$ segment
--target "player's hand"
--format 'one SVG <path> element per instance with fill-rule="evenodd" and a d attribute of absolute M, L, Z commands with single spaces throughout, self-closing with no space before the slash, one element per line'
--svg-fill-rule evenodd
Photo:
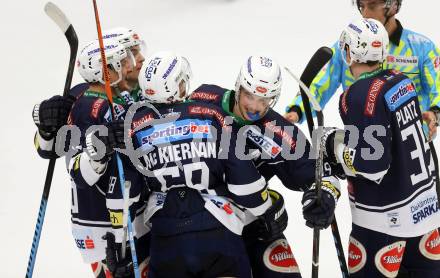
<path fill-rule="evenodd" d="M 299 119 L 299 117 L 297 113 L 293 111 L 291 112 L 289 112 L 284 115 L 284 118 L 288 120 L 289 122 L 293 123 L 297 123 Z"/>
<path fill-rule="evenodd" d="M 316 190 L 314 183 L 308 190 L 304 192 L 302 200 L 303 210 L 303 216 L 306 221 L 306 226 L 313 228 L 324 229 L 328 227 L 333 220 L 337 201 L 340 195 L 339 185 L 338 180 L 334 178 L 329 177 L 322 180 L 321 191 L 321 195 L 319 199 Z"/>
<path fill-rule="evenodd" d="M 426 111 L 422 113 L 422 117 L 428 126 L 429 130 L 428 139 L 428 141 L 431 141 L 435 136 L 437 132 L 437 127 L 439 124 L 437 120 L 436 113 L 432 111 Z"/>
<path fill-rule="evenodd" d="M 121 258 L 121 249 L 122 243 L 116 243 L 114 234 L 110 232 L 107 232 L 103 239 L 107 241 L 106 253 L 106 257 L 105 261 L 108 268 L 113 275 L 113 278 L 134 277 L 134 273 L 133 264 L 131 259 L 129 245 L 127 245 L 126 254 L 125 258 Z"/>
<path fill-rule="evenodd" d="M 107 136 L 100 135 L 98 131 L 96 131 L 86 135 L 86 145 L 89 156 L 92 160 L 99 161 L 108 161 L 109 156 L 113 154 L 116 148 L 125 148 L 124 137 L 124 120 L 117 120 L 115 121 L 109 122 L 104 125 L 108 130 Z"/>
<path fill-rule="evenodd" d="M 44 139 L 49 140 L 55 137 L 57 132 L 62 126 L 66 124 L 72 106 L 75 100 L 74 96 L 67 96 L 67 97 L 56 95 L 47 100 L 45 100 L 39 104 L 35 105 L 32 113 L 34 122 L 38 128 L 40 134 Z"/>
<path fill-rule="evenodd" d="M 288 221 L 288 217 L 287 212 L 284 205 L 284 200 L 281 194 L 273 190 L 268 189 L 269 196 L 272 200 L 272 205 L 263 215 L 259 216 L 258 223 L 257 233 L 257 237 L 263 240 L 271 241 L 272 240 L 281 237 L 284 230 L 286 229 Z"/>

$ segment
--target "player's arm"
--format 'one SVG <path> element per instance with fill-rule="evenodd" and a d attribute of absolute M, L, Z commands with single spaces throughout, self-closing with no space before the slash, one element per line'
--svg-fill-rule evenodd
<path fill-rule="evenodd" d="M 34 137 L 34 144 L 40 157 L 47 159 L 58 157 L 53 148 L 54 141 L 58 131 L 63 125 L 67 124 L 67 120 L 72 106 L 76 98 L 70 96 L 66 97 L 56 95 L 34 106 L 32 113 L 34 122 L 38 129 Z"/>
<path fill-rule="evenodd" d="M 310 87 L 310 91 L 315 97 L 323 108 L 336 91 L 341 83 L 343 71 L 343 61 L 336 42 L 332 47 L 333 55 L 331 59 L 327 64 L 318 74 L 314 79 Z M 299 117 L 298 122 L 301 122 L 305 120 L 304 108 L 302 98 L 299 93 L 293 100 L 286 108 L 286 116 L 291 112 L 297 113 Z M 315 115 L 314 111 L 312 108 L 313 115 Z"/>
<path fill-rule="evenodd" d="M 266 180 L 259 174 L 252 161 L 253 160 L 244 160 L 237 157 L 235 150 L 235 145 L 237 141 L 235 134 L 231 133 L 231 138 L 228 150 L 228 158 L 224 160 L 225 174 L 225 178 L 231 199 L 238 205 L 245 208 L 254 215 L 257 216 L 262 215 L 270 207 L 272 203 L 268 193 Z M 229 131 L 224 131 L 225 132 L 231 132 Z"/>
<path fill-rule="evenodd" d="M 391 163 L 391 149 L 392 135 L 390 125 L 390 121 L 391 115 L 382 96 L 378 97 L 374 113 L 373 115 L 364 115 L 364 109 L 350 109 L 346 118 L 350 120 L 343 130 L 332 129 L 325 132 L 321 145 L 325 148 L 325 156 L 330 160 L 339 163 L 347 176 L 360 177 L 379 183 L 388 171 Z M 353 107 L 366 107 L 364 101 L 352 102 Z M 374 158 L 368 155 L 374 153 Z M 358 132 L 358 136 L 354 135 Z"/>
<path fill-rule="evenodd" d="M 424 44 L 425 50 L 424 49 L 425 54 L 421 71 L 421 76 L 422 86 L 423 90 L 429 94 L 429 107 L 428 111 L 422 111 L 423 119 L 427 124 L 429 128 L 429 137 L 432 139 L 437 131 L 437 127 L 440 121 L 440 52 L 439 48 L 435 46 L 433 42 L 429 41 L 429 43 Z"/>

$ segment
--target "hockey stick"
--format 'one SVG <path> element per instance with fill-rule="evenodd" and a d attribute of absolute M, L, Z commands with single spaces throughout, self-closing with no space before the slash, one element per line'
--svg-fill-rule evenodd
<path fill-rule="evenodd" d="M 63 96 L 67 96 L 69 92 L 71 85 L 78 45 L 78 39 L 75 30 L 70 22 L 64 14 L 55 4 L 49 2 L 45 5 L 44 9 L 47 15 L 55 22 L 65 35 L 70 47 L 70 56 L 67 74 L 64 87 Z M 49 196 L 56 160 L 55 158 L 50 158 L 44 186 L 44 187 L 40 203 L 39 211 L 33 239 L 27 268 L 26 277 L 28 278 L 32 277 L 41 234 L 43 226 L 47 204 Z M 55 141 L 53 146 L 55 147 Z"/>
<path fill-rule="evenodd" d="M 315 98 L 310 92 L 308 88 L 317 74 L 322 68 L 332 57 L 332 50 L 326 47 L 322 47 L 318 49 L 310 60 L 299 80 L 287 67 L 286 70 L 299 84 L 305 112 L 308 124 L 310 136 L 313 137 L 312 132 L 314 128 L 314 124 L 310 106 L 310 101 L 316 113 L 319 126 L 323 127 L 324 123 L 324 118 L 322 110 Z M 331 229 L 340 266 L 343 277 L 348 277 L 348 269 L 346 263 L 337 222 L 335 217 L 331 224 Z M 314 231 L 312 273 L 312 277 L 318 277 L 319 259 L 319 231 Z M 322 153 L 319 152 L 318 160 L 322 161 L 321 158 Z M 319 151 L 321 151 L 320 147 Z"/>
<path fill-rule="evenodd" d="M 96 0 L 93 0 L 93 4 L 96 24 L 100 49 L 102 63 L 105 83 L 105 89 L 107 97 L 109 101 L 110 108 L 112 116 L 112 119 L 115 119 L 115 115 L 113 107 L 112 91 L 110 85 L 110 81 L 109 74 L 107 66 L 101 27 Z M 128 229 L 129 241 L 131 251 L 134 273 L 136 278 L 141 278 L 140 274 L 139 269 L 133 235 L 133 229 L 129 210 L 127 210 L 127 225 Z M 130 198 L 129 194 L 126 194 L 125 185 L 125 180 L 124 171 L 121 159 L 118 153 L 115 152 L 117 163 L 117 169 L 120 183 L 121 191 L 123 194 L 124 202 L 126 202 L 126 198 Z M 125 250 L 121 250 L 121 253 L 125 255 Z M 125 238 L 122 239 L 125 241 Z M 123 246 L 125 247 L 125 243 Z"/>

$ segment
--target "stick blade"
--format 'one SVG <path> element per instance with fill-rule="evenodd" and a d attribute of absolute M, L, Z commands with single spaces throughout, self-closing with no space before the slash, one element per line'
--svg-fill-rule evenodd
<path fill-rule="evenodd" d="M 313 80 L 319 72 L 328 62 L 331 58 L 332 58 L 333 54 L 332 50 L 328 47 L 323 46 L 317 50 L 309 61 L 302 74 L 300 78 L 303 83 L 308 87 L 309 87 Z"/>
<path fill-rule="evenodd" d="M 65 34 L 71 24 L 67 17 L 65 15 L 58 6 L 51 2 L 47 2 L 45 6 L 44 7 L 45 12 L 59 27 L 62 31 Z"/>

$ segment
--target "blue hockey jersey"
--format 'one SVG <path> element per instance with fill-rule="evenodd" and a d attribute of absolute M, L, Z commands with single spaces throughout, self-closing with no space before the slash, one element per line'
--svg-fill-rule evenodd
<path fill-rule="evenodd" d="M 440 214 L 435 187 L 434 163 L 429 146 L 422 129 L 421 113 L 415 84 L 408 77 L 394 70 L 377 71 L 363 75 L 341 95 L 339 103 L 340 114 L 345 126 L 345 134 L 340 137 L 344 142 L 335 146 L 335 154 L 342 165 L 348 177 L 353 223 L 362 227 L 395 236 L 409 237 L 420 236 L 440 226 Z"/>
<path fill-rule="evenodd" d="M 146 222 L 166 205 L 167 193 L 176 188 L 186 187 L 197 190 L 204 201 L 204 208 L 221 223 L 234 233 L 241 234 L 244 223 L 244 209 L 257 216 L 263 214 L 271 204 L 271 200 L 266 189 L 266 181 L 257 171 L 251 160 L 240 160 L 236 154 L 236 135 L 231 131 L 231 127 L 225 121 L 226 114 L 217 107 L 206 103 L 196 102 L 189 102 L 180 104 L 156 106 L 161 117 L 150 108 L 141 110 L 136 113 L 132 123 L 134 132 L 133 139 L 135 148 L 143 150 L 144 154 L 142 158 L 144 170 L 149 172 L 144 174 L 152 193 L 149 199 L 147 213 L 145 217 Z M 149 122 L 158 118 L 166 119 L 164 123 L 144 127 L 138 130 L 140 124 Z M 230 140 L 222 138 L 227 134 L 231 136 Z M 201 228 L 204 223 L 193 223 Z"/>

